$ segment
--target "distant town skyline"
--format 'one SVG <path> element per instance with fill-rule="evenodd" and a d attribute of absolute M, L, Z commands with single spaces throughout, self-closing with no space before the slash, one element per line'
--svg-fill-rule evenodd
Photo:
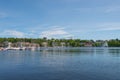
<path fill-rule="evenodd" d="M 0 37 L 5 37 L 30 38 L 41 38 L 45 37 L 50 38 L 70 38 L 70 37 L 82 39 L 90 39 L 97 40 L 101 39 L 104 40 L 120 38 L 120 12 L 120 0 L 73 0 L 0 0 Z"/>

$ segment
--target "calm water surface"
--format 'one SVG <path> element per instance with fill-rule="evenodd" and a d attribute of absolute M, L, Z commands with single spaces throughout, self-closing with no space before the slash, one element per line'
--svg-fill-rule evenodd
<path fill-rule="evenodd" d="M 43 49 L 39 51 L 1 51 L 0 54 L 0 80 L 120 80 L 120 48 L 63 48 L 59 49 Z"/>

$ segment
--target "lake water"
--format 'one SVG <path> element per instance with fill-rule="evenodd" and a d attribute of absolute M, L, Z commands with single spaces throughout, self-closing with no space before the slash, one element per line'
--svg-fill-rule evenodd
<path fill-rule="evenodd" d="M 56 49 L 44 49 L 37 51 L 1 51 L 0 54 L 0 80 L 120 80 L 120 48 L 59 48 L 61 49 L 54 48 Z"/>

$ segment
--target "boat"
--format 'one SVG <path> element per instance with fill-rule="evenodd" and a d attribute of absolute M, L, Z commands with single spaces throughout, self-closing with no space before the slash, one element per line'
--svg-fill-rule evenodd
<path fill-rule="evenodd" d="M 3 49 L 5 50 L 25 50 L 25 48 L 15 47 L 12 47 L 8 48 Z"/>

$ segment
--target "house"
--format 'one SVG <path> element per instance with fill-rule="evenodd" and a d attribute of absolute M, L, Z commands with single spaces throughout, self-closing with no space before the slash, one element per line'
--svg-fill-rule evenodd
<path fill-rule="evenodd" d="M 61 42 L 61 47 L 64 47 L 66 45 L 65 42 Z"/>
<path fill-rule="evenodd" d="M 47 47 L 48 45 L 48 43 L 47 42 L 43 42 L 42 45 L 43 47 Z"/>
<path fill-rule="evenodd" d="M 84 47 L 92 47 L 93 43 L 92 45 L 92 42 L 86 42 L 85 44 L 84 42 Z"/>

